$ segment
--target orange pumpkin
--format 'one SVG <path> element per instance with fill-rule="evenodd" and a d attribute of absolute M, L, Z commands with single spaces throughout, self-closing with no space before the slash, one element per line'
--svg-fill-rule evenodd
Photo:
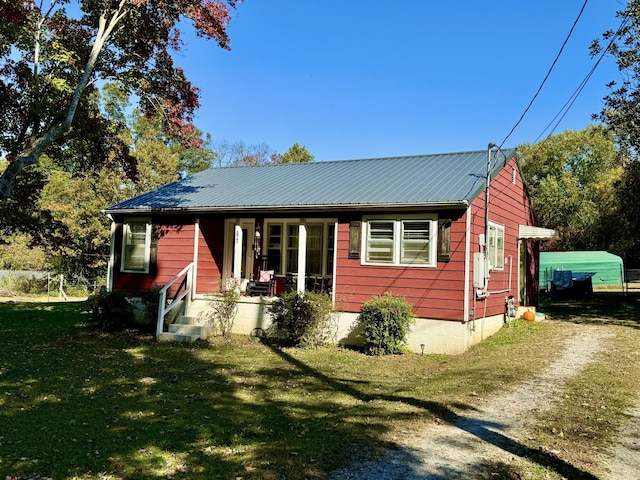
<path fill-rule="evenodd" d="M 524 320 L 531 322 L 532 322 L 535 320 L 535 316 L 534 312 L 530 311 L 526 311 L 523 315 Z"/>

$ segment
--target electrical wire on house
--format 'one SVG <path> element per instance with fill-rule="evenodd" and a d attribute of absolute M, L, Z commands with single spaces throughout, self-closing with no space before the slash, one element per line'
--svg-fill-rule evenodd
<path fill-rule="evenodd" d="M 533 97 L 516 123 L 507 135 L 499 145 L 500 149 L 504 145 L 522 121 L 538 96 L 549 77 L 552 71 L 570 38 L 589 0 L 585 0 L 580 11 L 571 28 L 560 49 L 547 73 Z"/>

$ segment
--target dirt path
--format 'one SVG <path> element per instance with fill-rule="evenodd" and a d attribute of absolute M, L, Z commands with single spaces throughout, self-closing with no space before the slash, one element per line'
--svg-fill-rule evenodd
<path fill-rule="evenodd" d="M 526 431 L 536 417 L 549 408 L 551 401 L 561 393 L 566 380 L 586 367 L 603 347 L 606 339 L 611 335 L 602 329 L 584 325 L 572 325 L 573 335 L 568 336 L 562 356 L 540 376 L 520 384 L 511 391 L 497 396 L 479 400 L 474 409 L 456 410 L 453 420 L 434 425 L 413 438 L 408 439 L 401 448 L 387 453 L 378 461 L 357 464 L 347 471 L 339 471 L 333 476 L 334 480 L 358 480 L 363 479 L 392 480 L 432 480 L 486 478 L 481 475 L 484 466 L 497 462 L 509 464 L 519 457 L 535 457 L 537 462 L 550 466 L 566 478 L 596 478 L 564 462 L 550 452 L 541 450 L 534 450 L 524 445 Z M 638 443 L 640 439 L 637 422 L 628 422 L 635 432 L 625 432 L 624 438 L 630 440 L 620 446 L 608 466 L 612 472 L 610 479 L 635 478 L 640 470 Z M 636 459 L 635 463 L 628 458 L 633 453 Z M 636 421 L 640 413 L 640 409 L 634 412 Z"/>
<path fill-rule="evenodd" d="M 640 474 L 640 406 L 626 413 L 630 416 L 618 435 L 615 448 L 613 450 L 614 456 L 607 461 L 607 466 L 610 471 L 609 475 L 602 478 L 607 480 L 628 479 L 638 478 Z"/>

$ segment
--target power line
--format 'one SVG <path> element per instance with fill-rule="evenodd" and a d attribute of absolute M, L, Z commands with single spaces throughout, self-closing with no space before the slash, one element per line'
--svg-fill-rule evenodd
<path fill-rule="evenodd" d="M 580 95 L 607 52 L 613 44 L 618 38 L 622 30 L 626 25 L 630 18 L 629 16 L 625 16 L 616 32 L 612 37 L 606 48 L 602 50 L 598 58 L 593 66 L 579 85 L 559 111 L 536 139 L 534 143 L 538 142 L 540 139 L 556 120 L 558 120 L 553 127 L 547 136 L 547 138 L 552 135 L 575 102 L 578 96 Z"/>
<path fill-rule="evenodd" d="M 537 143 L 544 134 L 544 133 L 555 121 L 555 124 L 547 136 L 547 138 L 551 136 L 555 130 L 560 124 L 583 90 L 602 60 L 613 44 L 619 37 L 622 30 L 630 19 L 630 15 L 626 15 L 623 19 L 615 34 L 612 36 L 610 41 L 606 48 L 602 50 L 598 58 L 593 66 L 567 101 L 540 134 L 533 143 Z M 498 193 L 502 193 L 506 187 L 505 185 Z M 497 150 L 504 154 L 499 146 Z M 509 136 L 507 136 L 503 142 L 504 143 Z M 494 155 L 494 160 L 496 157 L 497 151 Z M 514 131 L 512 130 L 509 135 Z"/>
<path fill-rule="evenodd" d="M 585 0 L 580 11 L 571 28 L 560 49 L 547 73 L 535 94 L 522 114 L 519 119 L 501 143 L 500 146 L 501 148 L 510 137 L 526 115 L 539 94 L 550 75 L 553 69 L 564 49 L 587 4 L 589 0 Z"/>

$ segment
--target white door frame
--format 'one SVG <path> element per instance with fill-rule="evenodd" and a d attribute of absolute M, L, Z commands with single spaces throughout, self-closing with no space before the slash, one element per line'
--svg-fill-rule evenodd
<path fill-rule="evenodd" d="M 254 258 L 253 244 L 255 232 L 255 218 L 236 218 L 234 219 L 226 219 L 225 224 L 224 252 L 223 269 L 223 281 L 232 278 L 232 271 L 235 279 L 240 283 L 243 279 L 240 274 L 243 269 L 245 279 L 249 280 L 252 273 L 255 259 Z M 244 233 L 246 230 L 246 244 L 247 246 L 244 258 L 242 258 L 242 248 Z"/>

